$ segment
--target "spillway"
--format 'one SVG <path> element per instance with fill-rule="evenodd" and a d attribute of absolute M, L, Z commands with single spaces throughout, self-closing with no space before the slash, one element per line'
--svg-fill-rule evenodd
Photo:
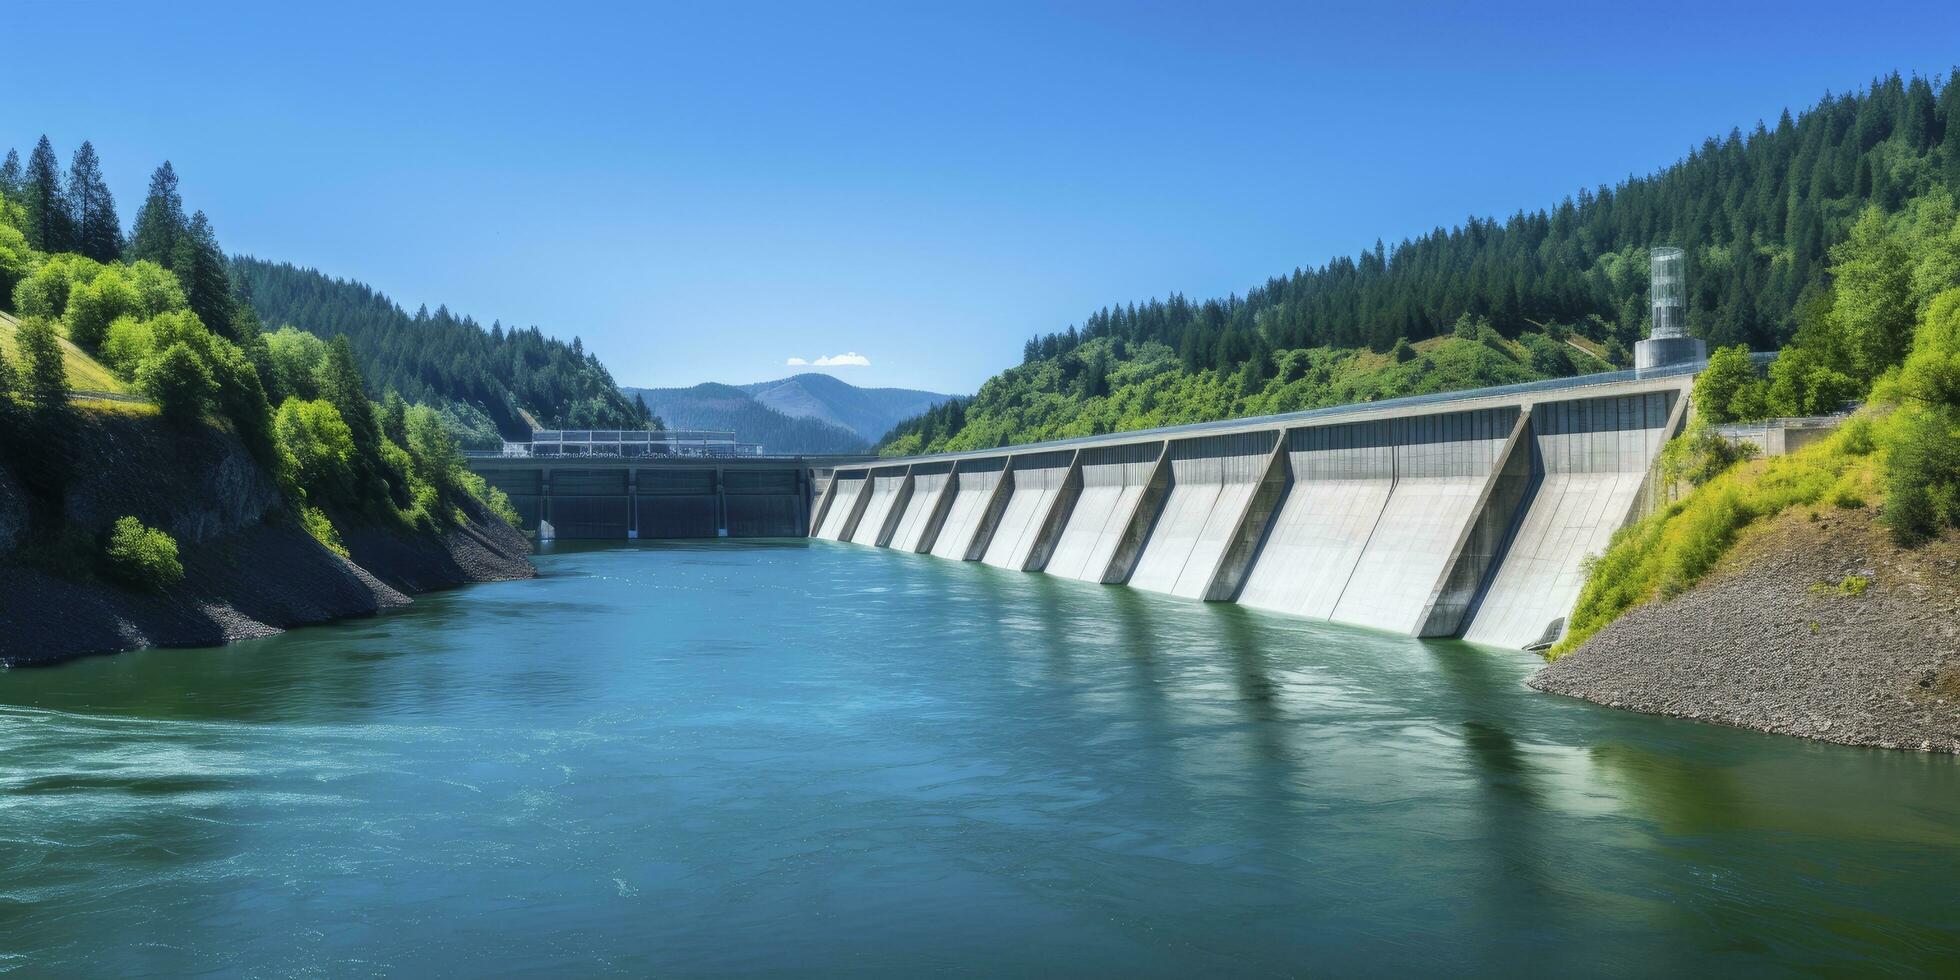
<path fill-rule="evenodd" d="M 932 553 L 939 557 L 958 560 L 978 557 L 971 554 L 976 536 L 982 529 L 1002 480 L 1007 461 L 1005 456 L 981 459 L 961 459 L 954 469 L 949 490 L 954 496 L 939 534 L 932 546 Z"/>
<path fill-rule="evenodd" d="M 865 503 L 861 517 L 850 538 L 854 544 L 880 545 L 889 520 L 893 515 L 894 506 L 901 503 L 901 494 L 907 484 L 908 476 L 907 467 L 874 471 L 870 478 L 869 497 Z"/>
<path fill-rule="evenodd" d="M 1627 372 L 1027 446 L 839 467 L 817 534 L 1086 581 L 1114 584 L 1420 636 L 1458 636 L 1518 648 L 1558 637 L 1582 586 L 1584 561 L 1654 501 L 1660 445 L 1682 426 L 1696 366 L 1653 373 Z"/>
<path fill-rule="evenodd" d="M 1129 581 L 1135 587 L 1193 598 L 1205 597 L 1232 537 L 1268 467 L 1275 442 L 1275 433 L 1246 433 L 1173 443 L 1170 456 L 1170 487 L 1163 511 Z"/>
<path fill-rule="evenodd" d="M 1464 636 L 1470 641 L 1518 648 L 1557 639 L 1583 585 L 1585 557 L 1603 552 L 1614 531 L 1630 521 L 1662 445 L 1679 424 L 1681 401 L 1673 405 L 1663 392 L 1617 398 L 1559 402 L 1535 406 L 1532 421 L 1538 487 L 1501 564 Z"/>
<path fill-rule="evenodd" d="M 1136 516 L 1141 502 L 1163 456 L 1164 442 L 1084 449 L 1079 466 L 1080 492 L 1045 569 L 1047 573 L 1090 582 L 1105 582 L 1118 551 Z"/>
<path fill-rule="evenodd" d="M 1418 633 L 1437 585 L 1448 570 L 1459 540 L 1475 518 L 1488 480 L 1499 464 L 1499 454 L 1520 416 L 1517 409 L 1489 409 L 1475 412 L 1394 420 L 1394 485 L 1363 551 L 1330 617 L 1333 621 L 1406 633 Z"/>
<path fill-rule="evenodd" d="M 926 550 L 930 544 L 929 535 L 933 532 L 935 519 L 944 520 L 942 505 L 951 480 L 952 463 L 928 463 L 915 466 L 912 473 L 912 492 L 888 546 L 894 549 L 914 553 Z"/>
<path fill-rule="evenodd" d="M 1238 601 L 1247 605 L 1319 619 L 1331 619 L 1387 504 L 1395 482 L 1393 424 L 1382 421 L 1292 430 L 1288 435 L 1288 463 L 1295 481 Z"/>
<path fill-rule="evenodd" d="M 1010 484 L 1009 496 L 995 527 L 983 559 L 988 565 L 1026 571 L 1030 557 L 1071 471 L 1074 456 L 1072 452 L 1034 453 L 1015 457 L 1008 473 Z"/>
<path fill-rule="evenodd" d="M 857 513 L 861 495 L 869 479 L 865 473 L 848 474 L 840 472 L 834 475 L 829 494 L 829 503 L 823 514 L 822 522 L 815 536 L 826 540 L 842 540 Z"/>

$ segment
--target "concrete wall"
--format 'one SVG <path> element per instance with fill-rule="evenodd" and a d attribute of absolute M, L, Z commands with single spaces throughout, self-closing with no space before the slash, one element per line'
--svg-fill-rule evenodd
<path fill-rule="evenodd" d="M 1476 517 L 1488 479 L 1499 464 L 1499 454 L 1517 421 L 1518 409 L 1507 408 L 1394 420 L 1394 486 L 1360 558 L 1330 617 L 1333 621 L 1414 634 L 1422 628 L 1433 591 L 1446 574 L 1460 536 Z"/>
<path fill-rule="evenodd" d="M 812 470 L 799 459 L 710 460 L 697 457 L 663 459 L 608 457 L 534 458 L 470 457 L 470 467 L 510 496 L 524 531 L 537 531 L 542 520 L 552 523 L 558 538 L 600 539 L 806 536 L 810 530 Z"/>
<path fill-rule="evenodd" d="M 997 567 L 1026 570 L 1031 553 L 1036 549 L 1046 519 L 1055 505 L 1070 471 L 1074 456 L 1071 451 L 1015 456 L 1009 475 L 1009 496 L 982 560 Z"/>
<path fill-rule="evenodd" d="M 1584 583 L 1583 564 L 1586 556 L 1603 552 L 1613 533 L 1629 521 L 1648 472 L 1673 426 L 1679 425 L 1678 396 L 1659 392 L 1615 398 L 1565 401 L 1534 405 L 1530 422 L 1536 484 L 1521 521 L 1463 636 L 1470 641 L 1509 647 L 1526 647 L 1557 639 Z"/>
<path fill-rule="evenodd" d="M 1226 551 L 1260 483 L 1264 480 L 1278 433 L 1261 432 L 1173 441 L 1169 454 L 1169 492 L 1158 520 L 1128 582 L 1135 587 L 1193 598 L 1203 598 L 1211 586 Z"/>
<path fill-rule="evenodd" d="M 896 468 L 875 470 L 870 477 L 869 496 L 857 525 L 849 538 L 854 543 L 878 546 L 885 543 L 883 537 L 888 519 L 892 517 L 894 505 L 900 503 L 901 494 L 908 490 L 909 469 L 905 466 Z"/>
<path fill-rule="evenodd" d="M 1331 619 L 1390 497 L 1395 480 L 1394 424 L 1387 420 L 1291 430 L 1287 435 L 1287 462 L 1294 480 L 1237 601 L 1247 605 L 1314 618 Z"/>
<path fill-rule="evenodd" d="M 1083 450 L 1079 465 L 1081 488 L 1044 570 L 1051 574 L 1093 582 L 1104 582 L 1118 548 L 1164 450 L 1165 443 L 1159 442 Z"/>
<path fill-rule="evenodd" d="M 888 545 L 893 549 L 913 553 L 928 551 L 945 516 L 945 504 L 951 502 L 947 492 L 951 482 L 952 463 L 915 465 L 912 475 L 912 492 Z"/>
<path fill-rule="evenodd" d="M 827 494 L 829 502 L 820 527 L 814 536 L 825 540 L 846 540 L 849 532 L 855 528 L 856 519 L 860 512 L 868 477 L 865 471 L 851 472 L 839 471 L 834 476 Z"/>
<path fill-rule="evenodd" d="M 1002 481 L 1006 462 L 1005 456 L 989 459 L 961 460 L 953 475 L 951 489 L 954 496 L 940 531 L 932 546 L 931 553 L 942 558 L 961 560 L 979 556 L 970 554 L 976 536 L 986 528 L 986 513 Z"/>

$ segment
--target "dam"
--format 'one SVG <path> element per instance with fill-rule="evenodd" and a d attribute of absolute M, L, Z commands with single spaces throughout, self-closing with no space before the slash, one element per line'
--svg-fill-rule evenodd
<path fill-rule="evenodd" d="M 810 507 L 809 533 L 814 537 L 1251 607 L 1419 637 L 1457 637 L 1498 647 L 1531 648 L 1556 641 L 1583 585 L 1585 560 L 1605 549 L 1614 533 L 1659 503 L 1659 450 L 1683 427 L 1697 362 L 1659 370 L 1617 372 L 1255 418 L 1077 438 L 981 451 L 838 464 Z"/>
<path fill-rule="evenodd" d="M 1249 607 L 1420 637 L 1457 637 L 1494 646 L 1530 648 L 1556 641 L 1583 585 L 1585 559 L 1604 550 L 1614 533 L 1657 504 L 1659 449 L 1683 427 L 1698 361 L 1666 368 L 1608 373 L 1299 412 L 912 458 L 775 456 L 725 440 L 655 434 L 550 433 L 552 440 L 469 459 L 471 467 L 510 496 L 527 530 L 559 539 L 818 538 Z"/>

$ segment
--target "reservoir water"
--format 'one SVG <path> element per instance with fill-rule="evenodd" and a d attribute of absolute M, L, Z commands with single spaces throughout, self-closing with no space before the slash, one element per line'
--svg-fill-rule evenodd
<path fill-rule="evenodd" d="M 885 550 L 802 541 L 555 549 L 537 558 L 545 578 L 427 596 L 400 612 L 214 649 L 150 651 L 0 673 L 0 971 L 22 975 L 981 974 L 1753 974 L 1791 971 L 1951 973 L 1960 962 L 1960 767 L 1954 758 L 1842 748 L 1608 710 L 1522 688 L 1537 659 L 1527 654 L 1406 638 Z"/>

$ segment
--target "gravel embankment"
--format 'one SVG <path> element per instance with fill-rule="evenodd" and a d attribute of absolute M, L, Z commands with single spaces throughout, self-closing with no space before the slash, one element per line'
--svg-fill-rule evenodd
<path fill-rule="evenodd" d="M 1620 708 L 1854 745 L 1960 753 L 1960 533 L 1908 551 L 1891 544 L 1869 510 L 1836 510 L 1811 521 L 1805 513 L 1789 513 L 1747 533 L 1712 575 L 1680 597 L 1637 608 L 1528 680 L 1532 687 Z M 1868 580 L 1860 592 L 1855 577 Z"/>

